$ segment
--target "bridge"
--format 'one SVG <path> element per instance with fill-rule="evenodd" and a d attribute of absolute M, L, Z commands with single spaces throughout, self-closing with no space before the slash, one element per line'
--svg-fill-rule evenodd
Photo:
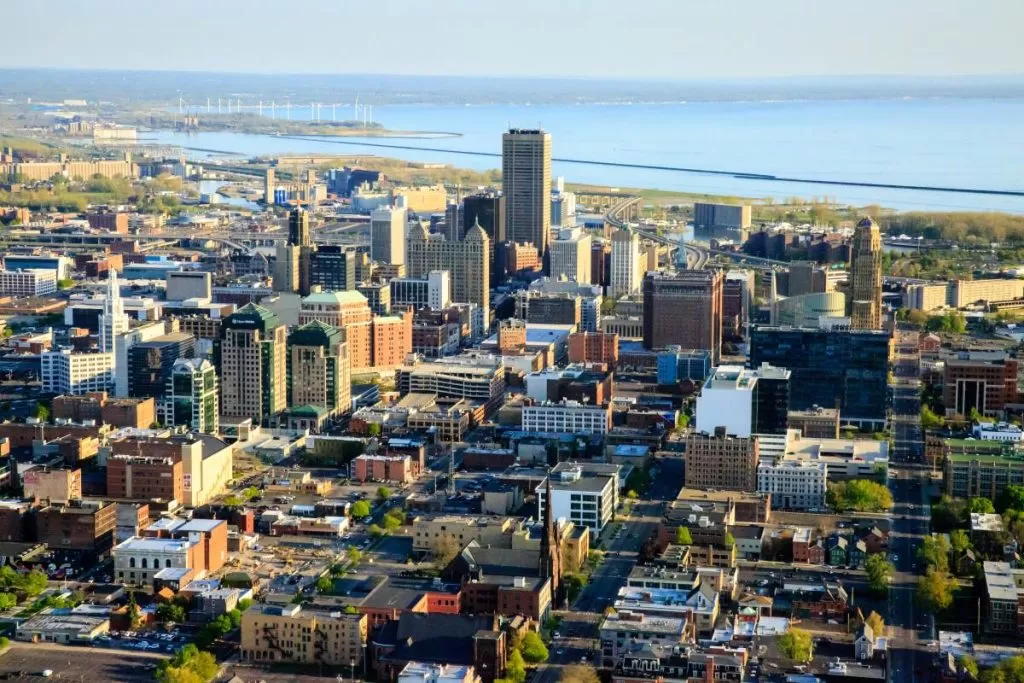
<path fill-rule="evenodd" d="M 624 197 L 624 198 L 610 208 L 605 215 L 605 219 L 608 224 L 618 229 L 626 229 L 632 231 L 644 239 L 667 246 L 671 255 L 673 251 L 679 252 L 680 242 L 660 235 L 656 232 L 629 225 L 626 221 L 632 218 L 638 218 L 642 201 L 640 197 L 634 196 Z M 686 256 L 685 267 L 692 269 L 700 269 L 706 266 L 709 260 L 709 252 L 701 246 L 683 243 Z"/>

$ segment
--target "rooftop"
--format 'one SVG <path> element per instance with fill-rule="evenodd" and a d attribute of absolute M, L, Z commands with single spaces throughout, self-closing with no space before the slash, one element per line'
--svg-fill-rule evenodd
<path fill-rule="evenodd" d="M 616 613 L 604 618 L 600 625 L 600 630 L 632 631 L 661 636 L 682 635 L 684 631 L 686 620 L 681 618 L 661 617 L 653 617 L 645 614 L 637 613 L 626 610 L 621 610 Z"/>

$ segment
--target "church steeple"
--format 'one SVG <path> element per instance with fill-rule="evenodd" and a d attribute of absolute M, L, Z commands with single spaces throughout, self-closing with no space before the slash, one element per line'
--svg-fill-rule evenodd
<path fill-rule="evenodd" d="M 551 578 L 551 593 L 555 600 L 555 604 L 560 605 L 562 600 L 560 590 L 562 569 L 561 565 L 560 546 L 557 536 L 553 510 L 551 483 L 551 473 L 545 481 L 543 520 L 543 529 L 540 541 L 539 564 L 539 574 L 541 578 Z"/>

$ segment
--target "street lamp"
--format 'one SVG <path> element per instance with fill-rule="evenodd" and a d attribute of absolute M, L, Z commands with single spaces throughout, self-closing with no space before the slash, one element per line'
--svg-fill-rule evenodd
<path fill-rule="evenodd" d="M 355 680 L 354 673 L 354 663 L 355 665 L 354 659 L 350 659 L 350 671 L 351 677 L 353 681 Z"/>

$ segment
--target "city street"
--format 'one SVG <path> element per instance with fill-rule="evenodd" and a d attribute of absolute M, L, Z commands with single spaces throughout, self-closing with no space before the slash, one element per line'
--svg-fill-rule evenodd
<path fill-rule="evenodd" d="M 920 358 L 917 332 L 898 330 L 896 334 L 891 388 L 892 392 L 892 409 L 891 413 L 893 444 L 892 462 L 896 463 L 923 462 L 924 454 L 924 443 L 920 420 Z"/>

